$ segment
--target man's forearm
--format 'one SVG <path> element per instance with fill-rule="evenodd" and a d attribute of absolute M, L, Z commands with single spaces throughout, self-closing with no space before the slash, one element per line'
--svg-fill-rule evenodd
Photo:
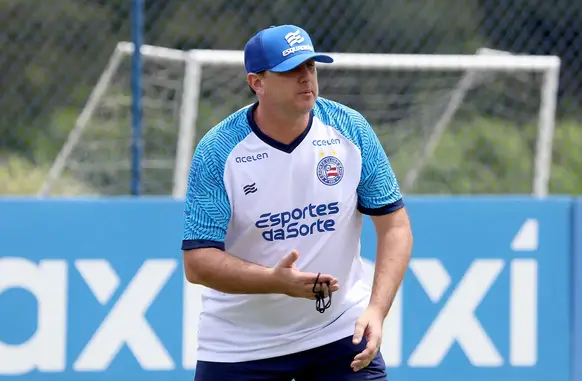
<path fill-rule="evenodd" d="M 219 249 L 209 248 L 184 251 L 184 261 L 186 276 L 189 282 L 203 285 L 221 292 L 233 294 L 261 294 L 277 292 L 277 285 L 275 277 L 273 275 L 273 269 L 245 261 Z"/>
<path fill-rule="evenodd" d="M 378 235 L 374 278 L 370 305 L 376 308 L 381 312 L 383 316 L 387 315 L 404 276 L 409 263 L 412 246 L 412 237 L 409 224 L 404 226 L 394 227 L 382 234 Z"/>

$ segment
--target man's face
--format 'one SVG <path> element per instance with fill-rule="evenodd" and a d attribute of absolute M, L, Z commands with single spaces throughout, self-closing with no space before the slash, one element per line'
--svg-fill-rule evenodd
<path fill-rule="evenodd" d="M 313 107 L 318 94 L 318 86 L 316 65 L 314 60 L 309 60 L 290 71 L 282 73 L 266 72 L 260 75 L 259 79 L 257 95 L 259 96 L 259 100 L 264 102 L 289 111 L 291 113 L 298 113 L 300 114 L 309 112 Z"/>

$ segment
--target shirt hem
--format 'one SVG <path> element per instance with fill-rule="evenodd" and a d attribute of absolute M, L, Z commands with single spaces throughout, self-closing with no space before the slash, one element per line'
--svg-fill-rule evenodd
<path fill-rule="evenodd" d="M 329 334 L 315 339 L 303 341 L 299 343 L 293 343 L 293 345 L 282 347 L 278 350 L 269 349 L 262 351 L 254 351 L 253 356 L 251 357 L 241 356 L 234 353 L 220 353 L 218 357 L 215 353 L 200 351 L 198 354 L 198 360 L 201 361 L 216 362 L 231 363 L 252 361 L 284 356 L 312 349 L 344 339 L 344 338 L 353 336 L 355 325 L 352 327 L 347 327 L 333 334 Z"/>
<path fill-rule="evenodd" d="M 198 349 L 198 360 L 212 362 L 233 363 L 260 360 L 271 358 L 284 356 L 312 349 L 325 345 L 353 336 L 355 327 L 355 323 L 360 314 L 364 312 L 368 300 L 364 299 L 349 309 L 333 323 L 313 333 L 313 337 L 290 342 L 284 345 L 278 345 L 276 348 L 268 347 L 261 350 L 255 350 L 244 353 L 238 352 L 217 352 Z M 338 326 L 344 326 L 339 330 L 335 331 Z"/>

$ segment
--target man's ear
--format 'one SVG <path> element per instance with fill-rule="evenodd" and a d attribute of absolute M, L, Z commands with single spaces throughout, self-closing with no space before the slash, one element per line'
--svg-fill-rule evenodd
<path fill-rule="evenodd" d="M 263 79 L 261 75 L 261 74 L 252 73 L 248 73 L 247 76 L 247 81 L 250 88 L 252 92 L 256 94 L 258 93 L 262 93 L 263 85 Z"/>

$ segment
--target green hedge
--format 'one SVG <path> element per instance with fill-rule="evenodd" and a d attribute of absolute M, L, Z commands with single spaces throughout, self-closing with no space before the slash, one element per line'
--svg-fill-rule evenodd
<path fill-rule="evenodd" d="M 532 191 L 532 187 L 537 126 L 517 126 L 507 121 L 487 119 L 480 119 L 466 125 L 453 125 L 448 128 L 441 138 L 434 153 L 426 163 L 411 193 L 436 194 L 446 193 L 463 194 L 484 194 L 516 193 L 527 194 Z M 550 193 L 582 194 L 582 156 L 580 152 L 582 137 L 582 124 L 566 121 L 557 123 L 553 143 L 553 162 L 551 170 Z M 392 164 L 399 178 L 403 179 L 413 161 L 418 158 L 419 148 L 427 141 L 418 139 L 394 151 L 390 156 Z"/>
<path fill-rule="evenodd" d="M 463 123 L 455 122 L 449 126 L 439 141 L 433 156 L 428 160 L 414 188 L 408 193 L 433 194 L 491 194 L 514 193 L 527 194 L 532 192 L 533 168 L 537 129 L 536 125 L 517 125 L 509 121 L 482 118 Z M 582 194 L 582 155 L 580 151 L 582 139 L 582 124 L 569 121 L 557 122 L 553 144 L 553 163 L 551 171 L 551 193 L 566 194 Z M 34 165 L 27 159 L 13 154 L 0 165 L 0 194 L 34 194 L 39 190 L 53 158 Z M 392 142 L 387 150 L 392 164 L 401 182 L 426 141 L 426 137 L 402 138 L 402 129 L 393 132 L 377 127 L 381 142 Z M 102 183 L 88 183 L 69 177 L 61 181 L 56 192 L 60 194 L 81 194 L 100 190 Z M 152 170 L 144 176 L 149 184 L 162 184 L 166 187 L 170 187 L 172 171 Z M 173 147 L 175 143 L 165 130 L 147 134 L 147 139 L 164 142 L 157 149 Z M 115 193 L 120 194 L 126 187 L 129 194 L 129 173 L 123 173 L 123 179 L 112 179 L 119 188 Z M 196 138 L 200 138 L 208 126 L 202 125 Z M 107 156 L 99 155 L 94 157 L 113 159 L 110 152 Z M 88 133 L 92 139 L 104 137 Z M 404 142 L 395 149 L 394 142 Z M 158 157 L 164 153 L 160 150 L 155 153 Z M 128 128 L 120 123 L 119 129 Z M 200 110 L 205 114 L 209 110 Z"/>

